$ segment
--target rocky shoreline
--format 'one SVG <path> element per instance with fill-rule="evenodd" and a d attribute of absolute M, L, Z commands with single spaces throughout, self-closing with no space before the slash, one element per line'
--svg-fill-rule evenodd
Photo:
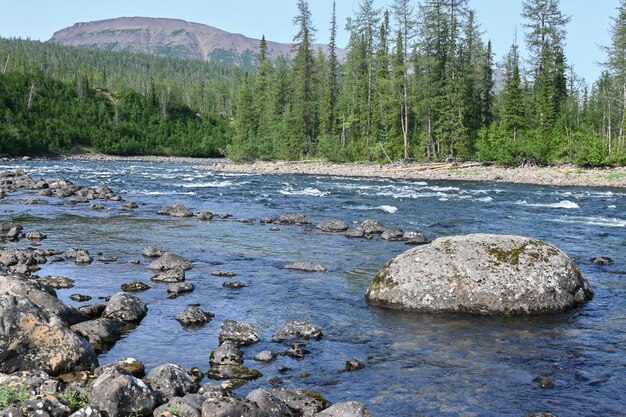
<path fill-rule="evenodd" d="M 503 167 L 494 165 L 476 164 L 466 167 L 459 166 L 446 169 L 432 169 L 422 170 L 423 164 L 393 165 L 365 164 L 340 164 L 324 162 L 296 161 L 258 161 L 247 163 L 235 163 L 227 159 L 210 159 L 179 157 L 145 156 L 122 157 L 100 154 L 81 154 L 62 156 L 68 160 L 109 161 L 149 162 L 169 162 L 189 164 L 198 169 L 251 174 L 297 174 L 352 177 L 371 177 L 416 180 L 436 180 L 469 181 L 564 186 L 580 186 L 626 188 L 626 167 L 584 168 L 568 165 L 541 167 Z"/>

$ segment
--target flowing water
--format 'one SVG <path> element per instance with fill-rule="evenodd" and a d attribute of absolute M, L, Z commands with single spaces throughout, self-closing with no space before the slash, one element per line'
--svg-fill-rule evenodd
<path fill-rule="evenodd" d="M 245 348 L 246 365 L 259 369 L 265 376 L 237 390 L 240 396 L 278 376 L 288 386 L 317 390 L 333 402 L 360 400 L 377 416 L 522 416 L 532 412 L 549 411 L 565 416 L 624 416 L 626 404 L 626 191 L 618 189 L 575 188 L 460 182 L 430 182 L 293 175 L 261 176 L 200 171 L 183 164 L 110 162 L 6 162 L 0 169 L 24 168 L 34 177 L 63 177 L 83 185 L 98 186 L 106 183 L 126 200 L 144 203 L 133 214 L 120 211 L 120 203 L 104 202 L 111 211 L 94 212 L 85 205 L 71 206 L 49 198 L 45 204 L 24 205 L 17 200 L 33 196 L 26 193 L 13 194 L 0 202 L 0 220 L 17 219 L 28 230 L 39 230 L 49 235 L 42 245 L 62 250 L 78 247 L 120 258 L 116 263 L 77 266 L 72 263 L 46 264 L 38 275 L 60 275 L 77 279 L 75 288 L 58 291 L 60 298 L 76 306 L 68 297 L 72 292 L 104 297 L 119 291 L 120 284 L 140 279 L 153 287 L 138 296 L 149 305 L 148 317 L 100 358 L 101 364 L 128 355 L 142 360 L 148 368 L 167 362 L 209 369 L 209 353 L 217 346 L 220 323 L 228 318 L 253 324 L 261 333 L 262 343 Z M 583 309 L 565 314 L 526 318 L 485 318 L 450 315 L 437 316 L 402 313 L 370 307 L 364 300 L 365 291 L 378 269 L 394 256 L 409 248 L 403 244 L 372 240 L 353 240 L 295 226 L 282 226 L 278 232 L 269 232 L 269 226 L 218 220 L 209 222 L 156 216 L 157 209 L 179 201 L 193 210 L 256 218 L 294 212 L 307 214 L 314 223 L 336 217 L 353 223 L 376 217 L 388 226 L 420 231 L 432 238 L 474 232 L 518 234 L 546 240 L 564 250 L 577 262 L 596 292 L 595 298 Z M 193 293 L 167 300 L 166 286 L 153 283 L 144 258 L 141 265 L 130 264 L 149 243 L 182 255 L 195 262 L 186 279 L 197 287 Z M 251 357 L 266 348 L 277 352 L 285 347 L 271 341 L 272 334 L 287 319 L 304 319 L 322 328 L 324 339 L 309 343 L 310 354 L 302 361 L 281 356 L 272 364 L 255 363 Z M 182 328 L 173 316 L 192 302 L 217 315 L 207 326 L 193 330 Z M 322 275 L 280 269 L 294 260 L 325 264 L 329 271 Z M 247 288 L 236 290 L 222 288 L 223 279 L 209 274 L 217 269 L 235 272 Z M 359 358 L 367 368 L 353 373 L 340 372 L 348 358 Z M 550 389 L 541 388 L 532 378 L 552 375 L 556 385 Z M 589 260 L 596 255 L 614 258 L 614 266 L 596 266 Z M 279 374 L 278 364 L 293 369 Z"/>

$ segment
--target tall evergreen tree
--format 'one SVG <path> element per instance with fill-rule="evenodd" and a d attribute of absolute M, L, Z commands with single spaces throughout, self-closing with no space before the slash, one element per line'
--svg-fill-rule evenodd
<path fill-rule="evenodd" d="M 296 52 L 293 62 L 293 100 L 291 110 L 291 129 L 290 136 L 291 152 L 296 156 L 314 153 L 317 139 L 317 129 L 318 107 L 316 92 L 316 86 L 314 85 L 316 68 L 313 47 L 316 29 L 313 25 L 308 0 L 297 0 L 298 14 L 293 21 L 299 30 L 294 38 L 294 48 Z"/>

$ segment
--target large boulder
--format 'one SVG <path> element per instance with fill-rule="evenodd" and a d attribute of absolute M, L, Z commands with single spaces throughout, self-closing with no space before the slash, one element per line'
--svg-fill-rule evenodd
<path fill-rule="evenodd" d="M 288 214 L 283 214 L 278 218 L 277 223 L 283 224 L 294 225 L 302 225 L 311 224 L 310 219 L 306 215 L 295 213 L 290 213 Z"/>
<path fill-rule="evenodd" d="M 10 276 L 0 276 L 0 293 L 10 294 L 28 299 L 41 309 L 59 318 L 70 325 L 78 323 L 88 318 L 82 314 L 76 309 L 64 303 L 56 297 L 56 292 L 50 287 L 46 286 L 35 280 L 24 280 Z"/>
<path fill-rule="evenodd" d="M 24 370 L 38 369 L 46 372 L 51 375 L 56 375 L 83 370 L 91 370 L 98 366 L 96 354 L 92 346 L 84 339 L 69 329 L 65 322 L 32 302 L 27 298 L 9 294 L 0 294 L 0 325 L 2 329 L 0 336 L 0 372 L 9 373 Z"/>
<path fill-rule="evenodd" d="M 517 236 L 476 234 L 436 239 L 429 245 L 414 248 L 389 261 L 378 273 L 367 291 L 366 298 L 371 304 L 396 309 L 430 313 L 447 312 L 458 312 L 487 315 L 541 314 L 559 312 L 582 306 L 594 296 L 588 282 L 572 260 L 557 248 L 544 242 Z"/>
<path fill-rule="evenodd" d="M 257 417 L 267 417 L 267 414 L 255 403 L 249 400 L 232 397 L 223 397 L 206 401 L 202 407 L 202 417 L 232 417 L 236 416 Z"/>
<path fill-rule="evenodd" d="M 91 406 L 101 411 L 105 416 L 112 417 L 145 416 L 152 416 L 153 411 L 158 405 L 157 394 L 145 383 L 141 380 L 134 377 L 117 369 L 108 369 L 99 376 L 89 387 L 89 397 Z"/>

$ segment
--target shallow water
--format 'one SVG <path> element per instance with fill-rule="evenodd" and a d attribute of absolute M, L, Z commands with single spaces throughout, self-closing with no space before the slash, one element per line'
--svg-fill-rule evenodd
<path fill-rule="evenodd" d="M 241 395 L 277 376 L 289 387 L 314 388 L 333 402 L 360 400 L 377 416 L 474 416 L 499 415 L 522 416 L 530 412 L 549 411 L 565 416 L 624 415 L 626 380 L 626 196 L 625 190 L 450 182 L 426 182 L 289 175 L 263 176 L 197 171 L 183 164 L 103 162 L 6 162 L 0 169 L 24 168 L 34 177 L 63 177 L 91 187 L 106 184 L 125 199 L 145 203 L 132 214 L 119 211 L 120 203 L 106 202 L 109 212 L 93 212 L 84 205 L 60 205 L 60 200 L 48 199 L 46 204 L 22 205 L 17 199 L 34 196 L 26 193 L 13 194 L 0 201 L 0 220 L 17 219 L 28 230 L 39 230 L 49 235 L 42 245 L 62 250 L 76 246 L 120 258 L 117 262 L 79 267 L 72 263 L 46 264 L 38 275 L 61 275 L 76 279 L 76 288 L 57 291 L 64 301 L 79 306 L 68 298 L 72 293 L 106 296 L 119 291 L 119 285 L 139 278 L 153 287 L 139 296 L 149 305 L 149 314 L 140 325 L 99 358 L 102 364 L 126 355 L 140 359 L 150 368 L 166 361 L 208 370 L 210 352 L 217 346 L 220 323 L 226 319 L 245 321 L 258 327 L 263 342 L 245 349 L 246 365 L 260 369 L 264 377 L 239 389 Z M 479 232 L 527 235 L 553 243 L 575 259 L 595 290 L 596 296 L 583 310 L 546 317 L 493 319 L 451 315 L 439 316 L 408 314 L 374 308 L 365 303 L 364 294 L 375 273 L 387 260 L 409 248 L 400 243 L 354 240 L 288 225 L 272 233 L 268 226 L 227 221 L 200 222 L 196 219 L 173 219 L 155 215 L 157 209 L 177 201 L 194 210 L 257 218 L 291 212 L 305 213 L 315 222 L 338 217 L 354 223 L 374 216 L 389 226 L 421 231 L 430 237 Z M 150 243 L 181 254 L 195 263 L 187 278 L 197 289 L 174 300 L 166 299 L 166 286 L 148 282 L 151 274 L 144 265 L 129 264 Z M 290 318 L 305 319 L 323 328 L 324 338 L 307 346 L 311 353 L 301 362 L 282 356 L 273 364 L 256 363 L 251 358 L 263 349 L 283 350 L 270 339 L 279 325 Z M 190 303 L 199 303 L 217 317 L 201 329 L 183 329 L 173 316 Z M 282 270 L 284 264 L 296 261 L 320 262 L 330 270 L 324 275 Z M 235 271 L 247 287 L 237 291 L 220 286 L 225 279 L 210 276 L 211 270 Z M 360 358 L 368 367 L 355 373 L 340 373 L 347 359 Z M 555 388 L 542 390 L 532 379 L 542 374 L 555 377 Z M 588 261 L 592 256 L 610 256 L 616 265 L 602 268 Z M 291 366 L 292 370 L 280 375 L 277 365 Z M 305 379 L 296 377 L 305 371 L 311 374 Z"/>

